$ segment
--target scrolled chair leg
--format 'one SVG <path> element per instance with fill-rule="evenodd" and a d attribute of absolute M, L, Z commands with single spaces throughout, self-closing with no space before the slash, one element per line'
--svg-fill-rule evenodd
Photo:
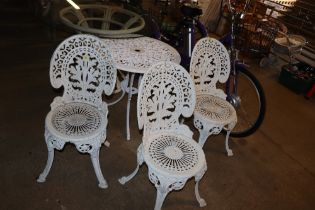
<path fill-rule="evenodd" d="M 199 134 L 200 134 L 199 138 L 198 143 L 201 147 L 203 147 L 207 139 L 210 135 L 210 134 L 207 130 L 203 129 L 201 130 L 199 130 Z"/>
<path fill-rule="evenodd" d="M 199 138 L 198 143 L 202 148 L 210 135 L 214 135 L 218 134 L 222 130 L 222 126 L 211 126 L 213 125 L 205 127 L 201 130 L 199 130 L 200 135 Z"/>
<path fill-rule="evenodd" d="M 46 181 L 46 178 L 49 173 L 53 163 L 54 157 L 54 149 L 56 149 L 61 150 L 64 146 L 65 142 L 59 139 L 54 138 L 48 131 L 49 130 L 45 130 L 45 139 L 48 151 L 48 157 L 46 165 L 43 171 L 39 176 L 37 179 L 37 182 L 41 183 Z"/>
<path fill-rule="evenodd" d="M 195 188 L 195 195 L 198 202 L 200 206 L 201 207 L 205 207 L 207 204 L 205 200 L 200 196 L 199 189 L 199 181 L 200 180 L 196 181 Z"/>
<path fill-rule="evenodd" d="M 229 148 L 229 144 L 228 140 L 229 142 L 229 138 L 231 131 L 232 130 L 227 130 L 225 142 L 225 146 L 227 154 L 227 156 L 233 156 L 233 151 Z"/>
<path fill-rule="evenodd" d="M 205 173 L 207 169 L 207 165 L 205 164 L 203 168 L 195 177 L 195 195 L 200 207 L 205 207 L 207 204 L 205 200 L 200 196 L 199 189 L 199 183 L 201 179 Z"/>
<path fill-rule="evenodd" d="M 119 183 L 123 185 L 127 182 L 131 180 L 137 173 L 140 167 L 143 163 L 144 159 L 143 161 L 143 148 L 142 144 L 138 147 L 137 152 L 137 164 L 136 168 L 130 175 L 121 177 L 122 178 L 118 179 Z"/>
<path fill-rule="evenodd" d="M 99 183 L 98 186 L 103 189 L 106 189 L 108 186 L 107 182 L 104 177 L 101 170 L 99 160 L 99 153 L 100 147 L 96 147 L 90 154 L 91 159 L 95 173 L 97 177 Z"/>
<path fill-rule="evenodd" d="M 155 185 L 157 192 L 154 210 L 160 210 L 163 204 L 165 199 L 169 192 L 173 190 L 173 189 L 176 185 L 176 180 L 168 179 L 167 178 L 163 176 L 158 174 L 159 173 L 154 172 L 149 169 L 149 178 L 151 182 Z M 183 185 L 182 182 L 178 182 L 180 183 L 179 189 L 183 187 L 184 183 Z"/>
<path fill-rule="evenodd" d="M 208 131 L 209 130 L 205 128 L 204 123 L 203 123 L 198 119 L 194 119 L 194 126 L 198 129 L 199 133 L 199 137 L 198 144 L 202 147 L 203 147 L 206 141 L 210 134 Z"/>
<path fill-rule="evenodd" d="M 227 130 L 226 135 L 225 142 L 225 146 L 227 154 L 227 156 L 233 156 L 233 151 L 230 149 L 229 144 L 229 137 L 231 132 L 235 126 L 236 122 L 232 122 L 234 123 L 230 123 L 227 127 L 226 132 Z"/>
<path fill-rule="evenodd" d="M 39 176 L 37 179 L 37 182 L 41 183 L 46 181 L 46 178 L 51 169 L 54 158 L 54 147 L 47 145 L 48 151 L 48 157 L 46 165 L 43 171 Z"/>
<path fill-rule="evenodd" d="M 154 210 L 160 210 L 168 193 L 168 191 L 162 190 L 160 189 L 162 188 L 157 188 L 157 195 L 155 205 Z"/>
<path fill-rule="evenodd" d="M 151 182 L 152 183 L 153 183 L 157 190 L 157 194 L 156 199 L 155 206 L 154 210 L 160 210 L 166 197 L 168 194 L 170 192 L 174 190 L 179 190 L 183 188 L 188 178 L 189 177 L 183 178 L 174 178 L 166 177 L 156 171 L 152 170 L 149 166 L 149 178 Z"/>
<path fill-rule="evenodd" d="M 137 173 L 139 169 L 139 165 L 140 166 L 138 163 L 136 168 L 130 175 L 121 177 L 122 178 L 118 179 L 119 183 L 123 185 L 127 182 L 131 180 Z"/>

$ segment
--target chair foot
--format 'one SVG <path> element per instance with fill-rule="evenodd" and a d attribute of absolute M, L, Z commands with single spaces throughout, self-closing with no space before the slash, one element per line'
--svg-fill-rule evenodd
<path fill-rule="evenodd" d="M 42 183 L 46 181 L 46 176 L 45 176 L 42 174 L 41 173 L 37 179 L 37 182 L 40 183 Z"/>
<path fill-rule="evenodd" d="M 125 177 L 120 177 L 122 178 L 118 179 L 119 183 L 123 185 L 128 181 L 130 181 L 126 178 L 128 177 L 123 176 Z"/>
<path fill-rule="evenodd" d="M 207 204 L 205 200 L 201 198 L 198 202 L 199 202 L 199 206 L 201 207 L 205 207 Z"/>
<path fill-rule="evenodd" d="M 228 149 L 227 152 L 227 156 L 233 156 L 233 151 L 230 149 Z"/>
<path fill-rule="evenodd" d="M 105 182 L 103 183 L 99 183 L 98 185 L 100 188 L 104 189 L 108 188 L 108 184 Z"/>
<path fill-rule="evenodd" d="M 124 176 L 122 177 L 118 180 L 120 184 L 124 185 L 124 184 L 132 179 L 137 173 L 139 169 L 139 165 L 137 165 L 136 169 L 129 175 L 128 176 Z"/>

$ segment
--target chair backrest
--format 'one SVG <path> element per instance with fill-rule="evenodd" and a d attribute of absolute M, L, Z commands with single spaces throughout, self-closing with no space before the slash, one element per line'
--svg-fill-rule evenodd
<path fill-rule="evenodd" d="M 207 37 L 199 40 L 196 44 L 193 50 L 192 55 L 190 66 L 190 74 L 194 81 L 195 86 L 197 95 L 204 94 L 216 95 L 225 99 L 226 96 L 224 92 L 216 87 L 217 80 L 222 83 L 226 82 L 229 76 L 230 72 L 230 61 L 229 54 L 223 44 L 221 44 L 218 40 L 211 38 Z"/>
<path fill-rule="evenodd" d="M 153 132 L 158 132 L 162 130 L 170 130 L 178 131 L 178 129 L 185 130 L 184 125 L 179 125 L 179 117 L 182 115 L 188 117 L 192 115 L 195 107 L 196 100 L 194 84 L 188 72 L 180 65 L 169 61 L 162 61 L 164 62 L 159 62 L 152 66 L 143 77 L 139 88 L 137 106 L 138 125 L 140 129 L 144 128 L 144 136 Z"/>
<path fill-rule="evenodd" d="M 104 90 L 106 95 L 110 95 L 114 88 L 116 80 L 116 68 L 114 67 L 114 63 L 110 54 L 100 39 L 92 35 L 82 34 L 75 35 L 68 38 L 61 43 L 54 52 L 50 64 L 50 80 L 53 87 L 56 88 L 64 87 L 64 92 L 62 98 L 64 102 L 83 102 L 99 107 L 102 103 L 102 94 Z"/>

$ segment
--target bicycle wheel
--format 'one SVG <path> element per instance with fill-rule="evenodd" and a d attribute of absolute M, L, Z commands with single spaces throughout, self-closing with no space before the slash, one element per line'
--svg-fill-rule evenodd
<path fill-rule="evenodd" d="M 236 109 L 238 121 L 234 129 L 232 130 L 231 135 L 233 137 L 245 137 L 250 135 L 258 129 L 262 123 L 265 115 L 266 106 L 266 102 L 264 93 L 263 89 L 261 85 L 255 76 L 244 67 L 239 65 L 236 67 L 239 73 L 238 77 L 237 88 L 237 94 L 236 96 L 238 103 L 232 103 Z"/>

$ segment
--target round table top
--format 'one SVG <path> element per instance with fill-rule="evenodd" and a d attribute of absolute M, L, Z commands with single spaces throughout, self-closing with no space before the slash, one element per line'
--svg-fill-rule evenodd
<path fill-rule="evenodd" d="M 174 48 L 167 44 L 159 40 L 147 37 L 136 37 L 138 38 L 118 39 L 102 39 L 110 51 L 112 55 L 117 68 L 118 69 L 134 73 L 144 73 L 154 64 L 161 61 L 171 61 L 179 64 L 181 59 L 179 53 Z"/>

